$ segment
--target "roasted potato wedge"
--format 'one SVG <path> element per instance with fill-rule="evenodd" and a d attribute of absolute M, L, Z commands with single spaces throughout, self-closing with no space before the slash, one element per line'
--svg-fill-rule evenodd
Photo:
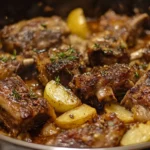
<path fill-rule="evenodd" d="M 127 145 L 139 143 L 150 141 L 150 124 L 144 124 L 142 123 L 137 126 L 132 128 L 126 132 L 121 141 L 121 145 Z"/>
<path fill-rule="evenodd" d="M 47 100 L 54 108 L 56 112 L 58 112 L 62 113 L 72 109 L 80 105 L 81 103 L 80 99 L 71 92 L 72 91 L 65 88 L 65 87 L 53 80 L 49 81 L 51 82 L 48 82 L 45 88 L 44 93 L 44 98 L 47 99 Z"/>
<path fill-rule="evenodd" d="M 89 29 L 87 24 L 86 19 L 83 12 L 82 8 L 77 8 L 73 10 L 72 10 L 68 16 L 67 21 L 68 27 L 69 27 L 71 32 L 78 35 L 79 36 L 83 38 L 85 38 L 89 33 Z"/>
<path fill-rule="evenodd" d="M 92 107 L 85 104 L 82 104 L 82 105 L 75 108 L 67 112 L 66 112 L 57 118 L 56 117 L 55 123 L 60 127 L 66 129 L 73 128 L 83 124 L 89 120 L 91 120 L 95 115 L 96 117 L 97 112 L 96 114 L 96 109 Z"/>
<path fill-rule="evenodd" d="M 133 115 L 129 110 L 125 109 L 125 107 L 119 105 L 114 103 L 108 103 L 110 104 L 106 104 L 104 109 L 106 109 L 104 110 L 108 113 L 110 113 L 114 112 L 117 116 L 118 118 L 124 122 L 133 122 L 134 120 Z"/>

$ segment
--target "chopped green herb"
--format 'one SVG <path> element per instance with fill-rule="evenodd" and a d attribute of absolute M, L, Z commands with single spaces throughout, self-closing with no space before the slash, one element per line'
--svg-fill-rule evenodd
<path fill-rule="evenodd" d="M 67 68 L 66 67 L 66 71 L 71 75 L 72 75 L 71 71 Z"/>
<path fill-rule="evenodd" d="M 121 41 L 120 46 L 121 49 L 123 49 L 127 48 L 127 44 L 123 41 Z"/>
<path fill-rule="evenodd" d="M 100 72 L 102 76 L 105 76 L 106 75 L 106 71 L 105 70 L 101 70 L 101 72 Z"/>
<path fill-rule="evenodd" d="M 30 96 L 30 98 L 35 99 L 37 98 L 37 96 L 31 89 L 29 94 Z"/>
<path fill-rule="evenodd" d="M 50 60 L 53 62 L 56 61 L 60 59 L 64 59 L 73 60 L 77 59 L 77 56 L 74 56 L 73 53 L 75 53 L 75 50 L 71 47 L 65 51 L 56 53 L 52 58 L 51 56 Z"/>
<path fill-rule="evenodd" d="M 14 96 L 16 100 L 19 100 L 21 97 L 19 93 L 14 89 L 12 91 L 12 96 Z"/>
<path fill-rule="evenodd" d="M 66 56 L 65 52 L 61 52 L 59 53 L 58 54 L 58 58 L 61 59 L 65 58 Z"/>
<path fill-rule="evenodd" d="M 135 72 L 135 77 L 138 78 L 139 78 L 139 73 L 137 72 Z"/>
<path fill-rule="evenodd" d="M 51 58 L 50 59 L 51 62 L 55 62 L 56 58 L 53 57 Z"/>
<path fill-rule="evenodd" d="M 13 60 L 17 59 L 16 58 L 17 53 L 15 49 L 13 52 L 13 56 L 10 58 Z"/>
<path fill-rule="evenodd" d="M 7 62 L 9 60 L 8 57 L 0 57 L 0 60 L 4 62 Z"/>
<path fill-rule="evenodd" d="M 60 84 L 60 77 L 58 76 L 56 77 L 55 78 L 56 84 Z"/>
<path fill-rule="evenodd" d="M 96 43 L 94 44 L 94 48 L 97 48 L 95 49 L 100 48 L 100 45 Z"/>
<path fill-rule="evenodd" d="M 13 52 L 14 57 L 15 56 L 17 55 L 17 51 L 15 49 Z"/>
<path fill-rule="evenodd" d="M 75 56 L 68 56 L 67 59 L 70 60 L 74 60 L 78 58 Z"/>
<path fill-rule="evenodd" d="M 72 49 L 71 45 L 68 50 L 71 54 L 74 53 L 75 53 L 75 51 L 73 47 Z"/>
<path fill-rule="evenodd" d="M 45 30 L 47 27 L 47 25 L 45 24 L 41 24 L 41 25 Z"/>
<path fill-rule="evenodd" d="M 141 65 L 142 69 L 147 69 L 147 64 L 143 64 Z"/>

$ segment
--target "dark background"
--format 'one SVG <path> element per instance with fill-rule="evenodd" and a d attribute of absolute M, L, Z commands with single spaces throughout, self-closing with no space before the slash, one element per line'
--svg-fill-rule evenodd
<path fill-rule="evenodd" d="M 84 9 L 86 16 L 93 17 L 97 17 L 101 14 L 103 14 L 106 10 L 111 9 L 109 8 L 113 9 L 118 13 L 125 13 L 129 15 L 131 15 L 135 13 L 136 12 L 146 12 L 150 14 L 150 0 L 2 0 L 0 4 L 0 28 L 7 24 L 10 24 L 17 21 L 24 19 L 28 19 L 37 16 L 50 16 L 55 14 L 57 15 L 61 15 L 62 17 L 66 17 L 70 10 L 77 7 L 81 7 Z"/>

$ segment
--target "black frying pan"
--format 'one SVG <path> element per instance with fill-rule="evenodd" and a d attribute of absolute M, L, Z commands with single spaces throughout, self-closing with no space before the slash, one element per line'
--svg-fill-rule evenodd
<path fill-rule="evenodd" d="M 150 0 L 96 0 L 3 0 L 0 4 L 0 28 L 1 28 L 8 24 L 11 24 L 20 20 L 32 18 L 38 16 L 44 16 L 59 15 L 65 18 L 71 9 L 78 7 L 82 7 L 83 8 L 86 15 L 86 16 L 91 17 L 98 17 L 109 9 L 113 9 L 114 10 L 118 13 L 123 14 L 132 15 L 138 12 L 143 13 L 141 12 L 146 12 L 150 15 Z M 48 146 L 34 144 L 21 141 L 8 137 L 1 135 L 0 136 L 0 150 L 29 150 L 33 149 L 56 150 L 69 150 L 72 148 L 64 148 Z M 141 149 L 150 147 L 150 142 L 146 142 L 148 143 L 143 143 L 129 146 L 121 147 L 109 148 L 105 148 L 91 149 L 94 150 L 122 150 Z M 145 27 L 150 29 L 150 20 L 149 23 Z M 90 149 L 84 149 L 87 150 L 92 150 Z"/>

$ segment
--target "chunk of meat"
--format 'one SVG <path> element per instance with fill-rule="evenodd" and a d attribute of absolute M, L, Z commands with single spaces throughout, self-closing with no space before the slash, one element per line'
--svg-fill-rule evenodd
<path fill-rule="evenodd" d="M 128 47 L 130 47 L 134 46 L 137 41 L 137 39 L 143 32 L 143 25 L 144 21 L 148 18 L 148 14 L 142 14 L 133 18 L 125 16 L 121 16 L 116 14 L 112 11 L 108 11 L 107 13 L 100 18 L 98 32 L 93 34 L 94 35 L 90 37 L 88 47 L 88 53 L 90 64 L 93 65 L 91 66 L 108 64 L 108 65 L 116 63 L 129 63 Z"/>
<path fill-rule="evenodd" d="M 128 28 L 128 33 L 126 37 L 125 38 L 126 41 L 129 47 L 132 46 L 134 46 L 136 44 L 137 40 L 144 32 L 144 24 L 147 20 L 148 22 L 149 16 L 149 15 L 145 13 L 137 15 L 132 18 L 130 18 L 126 24 L 126 25 Z"/>
<path fill-rule="evenodd" d="M 131 109 L 134 114 L 134 118 L 139 121 L 145 121 L 143 122 L 150 120 L 150 71 L 147 71 L 147 73 L 143 75 L 135 85 L 135 86 L 130 89 L 126 94 L 121 103 L 126 107 L 126 108 Z"/>
<path fill-rule="evenodd" d="M 120 28 L 119 29 L 124 27 L 124 24 L 128 21 L 129 17 L 125 15 L 120 15 L 116 14 L 113 10 L 110 10 L 108 11 L 103 15 L 99 18 L 99 22 L 98 31 L 103 32 L 106 30 L 111 30 L 113 31 L 116 27 L 116 29 Z"/>
<path fill-rule="evenodd" d="M 7 78 L 5 77 L 10 77 L 14 72 L 15 74 L 20 66 L 20 63 L 19 63 L 15 61 L 10 62 L 12 63 L 7 63 L 0 61 L 0 73 L 1 71 L 0 76 L 0 80 Z"/>
<path fill-rule="evenodd" d="M 101 65 L 105 65 L 103 64 L 109 65 L 117 63 L 128 63 L 129 61 L 129 57 L 127 53 L 127 44 L 119 37 L 114 37 L 116 36 L 105 33 L 107 34 L 98 33 L 100 34 L 95 34 L 90 40 L 88 44 L 88 54 L 90 65 L 94 66 Z"/>
<path fill-rule="evenodd" d="M 18 71 L 21 67 L 23 65 L 20 59 L 16 59 L 16 56 L 11 55 L 7 53 L 1 52 L 0 53 L 0 80 L 5 79 L 3 78 L 10 77 L 13 73 L 17 73 Z"/>
<path fill-rule="evenodd" d="M 129 62 L 129 57 L 126 50 L 127 50 L 127 44 L 125 40 L 124 41 L 124 37 L 126 34 L 126 30 L 125 23 L 128 19 L 128 17 L 126 16 L 122 16 L 118 15 L 113 11 L 108 11 L 107 13 L 100 17 L 99 21 L 98 30 L 97 32 L 93 34 L 89 40 L 88 47 L 88 53 L 90 64 L 93 66 L 98 65 L 102 65 L 106 64 L 108 65 L 118 63 L 125 63 Z"/>
<path fill-rule="evenodd" d="M 98 100 L 101 104 L 102 101 L 108 102 L 109 101 L 116 101 L 116 96 L 118 96 L 120 92 L 125 92 L 132 87 L 133 87 L 134 84 L 139 78 L 143 72 L 135 66 L 129 67 L 128 65 L 122 64 L 116 64 L 109 66 L 105 65 L 104 67 L 97 67 L 93 68 L 90 72 L 87 72 L 83 74 L 74 76 L 74 77 L 71 83 L 70 84 L 71 89 L 83 100 L 84 99 L 86 100 L 85 103 L 88 102 L 91 97 L 96 96 Z"/>
<path fill-rule="evenodd" d="M 54 81 L 56 77 L 60 77 L 60 83 L 61 83 L 66 86 L 68 86 L 68 84 L 71 80 L 73 76 L 73 75 L 78 74 L 80 73 L 80 69 L 81 71 L 85 66 L 84 62 L 80 57 L 75 49 L 67 46 L 68 47 L 62 48 L 60 47 L 56 49 L 57 48 L 51 49 L 47 52 L 39 54 L 36 58 L 37 68 L 40 74 L 39 75 L 39 79 L 42 83 L 44 86 L 50 80 L 54 79 Z M 43 59 L 44 57 L 44 61 Z"/>
<path fill-rule="evenodd" d="M 129 17 L 125 15 L 119 15 L 114 12 L 115 11 L 109 10 L 111 11 L 107 11 L 104 15 L 100 17 L 99 22 L 99 31 L 102 32 L 108 32 L 116 37 L 120 37 L 126 42 L 128 46 L 133 46 L 136 42 L 137 38 L 143 33 L 143 25 L 146 20 L 148 20 L 149 15 L 145 13 L 137 15 L 133 17 Z"/>
<path fill-rule="evenodd" d="M 113 114 L 108 114 L 99 118 L 93 122 L 85 124 L 80 127 L 72 129 L 66 130 L 68 131 L 63 131 L 57 135 L 55 140 L 50 144 L 57 146 L 67 147 L 82 148 L 86 148 L 93 147 L 91 148 L 102 147 L 107 147 L 118 146 L 121 139 L 126 130 L 126 128 L 122 121 L 121 121 Z"/>
<path fill-rule="evenodd" d="M 37 50 L 46 49 L 53 45 L 59 43 L 61 40 L 62 42 L 63 37 L 69 33 L 69 30 L 66 24 L 60 17 L 54 16 L 50 18 L 48 18 L 40 17 L 25 21 L 22 21 L 18 23 L 12 25 L 6 26 L 2 29 L 0 33 L 0 37 L 3 49 L 8 51 L 12 53 L 15 48 L 18 51 L 22 51 Z"/>
<path fill-rule="evenodd" d="M 8 128 L 12 135 L 12 136 L 16 136 L 19 132 L 23 131 L 24 132 L 32 128 L 37 127 L 41 125 L 47 121 L 50 117 L 50 115 L 53 119 L 56 117 L 53 108 L 49 105 L 45 99 L 41 98 L 39 98 L 36 96 L 33 97 L 33 94 L 31 93 L 30 92 L 25 84 L 19 76 L 13 76 L 15 77 L 10 77 L 0 81 L 0 120 L 2 120 L 7 128 Z"/>
<path fill-rule="evenodd" d="M 34 59 L 32 58 L 24 58 L 24 57 L 20 55 L 16 55 L 16 53 L 11 55 L 12 54 L 6 53 L 5 53 L 1 51 L 0 54 L 0 80 L 5 79 L 7 77 L 9 77 L 13 75 L 11 74 L 20 73 L 26 71 L 28 68 L 29 67 L 33 65 L 34 63 Z"/>

